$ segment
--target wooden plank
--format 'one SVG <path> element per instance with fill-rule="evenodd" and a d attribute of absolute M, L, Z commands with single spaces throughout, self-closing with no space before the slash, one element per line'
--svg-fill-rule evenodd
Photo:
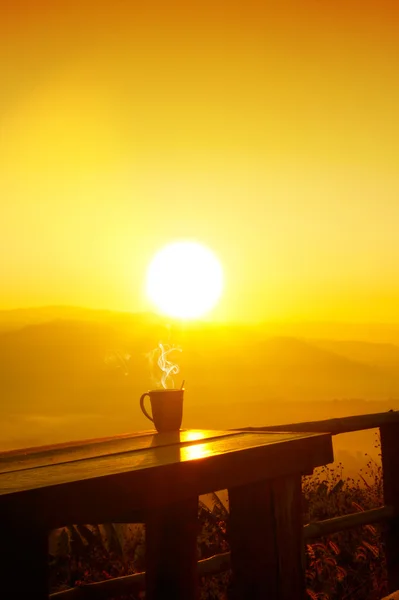
<path fill-rule="evenodd" d="M 18 524 L 1 521 L 0 526 L 0 567 L 1 597 L 8 600 L 24 600 L 30 598 L 37 600 L 48 600 L 48 531 L 33 528 L 31 523 L 25 523 L 22 519 Z"/>
<path fill-rule="evenodd" d="M 29 490 L 50 485 L 56 485 L 119 473 L 136 471 L 146 469 L 221 455 L 228 455 L 253 448 L 309 439 L 309 434 L 289 434 L 261 433 L 253 434 L 236 432 L 230 435 L 190 444 L 186 447 L 182 446 L 177 454 L 176 447 L 180 447 L 179 443 L 159 446 L 157 434 L 152 441 L 141 437 L 137 443 L 143 441 L 145 448 L 124 452 L 116 456 L 108 455 L 78 460 L 70 464 L 65 463 L 49 465 L 16 471 L 0 473 L 0 494 Z M 310 434 L 311 437 L 318 434 Z"/>
<path fill-rule="evenodd" d="M 197 536 L 199 532 L 198 511 L 198 497 L 170 505 L 148 512 L 145 525 L 146 529 L 146 599 L 151 600 L 163 600 L 168 597 L 177 600 L 198 600 L 199 596 L 197 560 Z"/>
<path fill-rule="evenodd" d="M 52 446 L 40 450 L 34 449 L 0 454 L 0 474 L 10 472 L 68 463 L 88 459 L 114 456 L 129 452 L 133 452 L 152 447 L 172 445 L 177 443 L 184 444 L 196 443 L 200 440 L 206 440 L 235 435 L 235 432 L 203 430 L 189 430 L 176 433 L 168 433 L 158 434 L 153 431 L 141 434 L 109 438 L 105 441 L 94 442 L 90 441 L 70 446 Z"/>
<path fill-rule="evenodd" d="M 145 430 L 147 431 L 133 432 L 98 438 L 88 438 L 76 440 L 38 446 L 31 446 L 0 451 L 0 458 L 11 457 L 44 453 L 50 451 L 55 452 L 80 446 L 88 446 L 94 444 L 99 444 L 107 442 L 146 435 L 151 435 L 155 433 L 155 430 Z"/>
<path fill-rule="evenodd" d="M 277 425 L 258 427 L 250 427 L 240 428 L 240 431 L 248 431 L 253 432 L 266 431 L 285 432 L 289 431 L 296 432 L 327 432 L 333 435 L 377 428 L 385 424 L 394 423 L 399 423 L 399 411 L 391 410 L 383 413 L 378 413 L 323 420 Z"/>
<path fill-rule="evenodd" d="M 379 508 L 369 510 L 350 514 L 321 521 L 310 523 L 304 526 L 304 539 L 310 539 L 319 538 L 328 535 L 353 528 L 369 524 L 385 521 L 392 518 L 395 514 L 395 510 L 393 506 L 384 506 Z"/>
<path fill-rule="evenodd" d="M 303 473 L 311 471 L 313 467 L 329 463 L 333 460 L 332 443 L 330 434 L 295 435 L 281 443 L 267 443 L 259 446 L 263 434 L 240 434 L 236 450 L 231 438 L 223 439 L 192 445 L 189 454 L 182 461 L 181 452 L 189 452 L 178 445 L 135 452 L 127 459 L 126 455 L 113 460 L 109 466 L 109 476 L 102 465 L 97 469 L 95 460 L 87 461 L 86 469 L 79 471 L 85 461 L 73 463 L 73 467 L 64 465 L 0 475 L 0 514 L 6 519 L 17 519 L 21 516 L 27 515 L 51 529 L 68 523 L 109 522 L 122 519 L 133 512 L 185 499 L 220 489 L 243 485 L 296 472 Z M 70 468 L 67 476 L 59 471 Z M 45 470 L 50 472 L 43 476 Z M 33 489 L 28 488 L 41 485 Z"/>
<path fill-rule="evenodd" d="M 30 449 L 13 453 L 5 453 L 0 456 L 0 473 L 13 472 L 15 471 L 70 462 L 87 458 L 94 458 L 104 455 L 122 452 L 126 449 L 128 450 L 141 449 L 151 446 L 152 433 L 148 433 L 138 436 L 138 435 L 126 437 L 119 439 L 108 440 L 107 442 L 75 444 L 72 446 L 56 446 L 47 448 L 39 451 L 35 449 Z"/>
<path fill-rule="evenodd" d="M 391 423 L 381 426 L 380 431 L 382 460 L 384 500 L 385 504 L 393 506 L 395 517 L 391 518 L 385 531 L 386 562 L 387 566 L 388 586 L 389 591 L 392 592 L 399 589 L 399 475 L 399 423 Z"/>

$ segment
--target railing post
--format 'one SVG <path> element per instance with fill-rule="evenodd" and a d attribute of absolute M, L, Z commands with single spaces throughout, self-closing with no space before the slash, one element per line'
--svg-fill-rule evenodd
<path fill-rule="evenodd" d="M 231 561 L 233 577 L 233 588 L 230 600 L 264 600 L 303 600 L 305 596 L 305 573 L 302 559 L 303 543 L 303 533 L 301 491 L 301 474 L 229 489 Z"/>
<path fill-rule="evenodd" d="M 48 531 L 43 528 L 31 528 L 29 524 L 11 522 L 0 524 L 0 562 L 1 598 L 9 600 L 23 600 L 31 598 L 37 600 L 47 600 L 49 592 L 48 587 Z"/>
<path fill-rule="evenodd" d="M 385 535 L 386 557 L 388 584 L 389 593 L 399 589 L 399 423 L 384 424 L 380 427 L 383 479 L 384 501 L 385 505 L 390 505 L 394 508 L 395 516 L 388 520 Z"/>
<path fill-rule="evenodd" d="M 197 536 L 199 531 L 198 514 L 198 497 L 186 500 L 163 507 L 149 510 L 145 521 L 146 533 L 146 599 L 151 600 L 161 600 L 165 598 L 173 598 L 173 600 L 199 600 L 198 575 Z"/>

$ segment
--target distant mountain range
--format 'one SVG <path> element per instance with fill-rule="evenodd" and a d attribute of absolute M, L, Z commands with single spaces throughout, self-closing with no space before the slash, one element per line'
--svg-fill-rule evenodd
<path fill-rule="evenodd" d="M 153 386 L 159 374 L 157 368 L 151 370 L 147 355 L 160 342 L 179 345 L 183 351 L 174 353 L 182 374 L 176 377 L 176 385 L 185 378 L 194 402 L 225 405 L 245 395 L 248 402 L 254 399 L 275 400 L 325 400 L 347 398 L 385 399 L 399 396 L 399 345 L 358 341 L 316 339 L 271 335 L 269 326 L 248 327 L 233 325 L 194 324 L 185 325 L 150 314 L 135 314 L 64 307 L 42 308 L 0 312 L 0 388 L 4 397 L 10 399 L 13 410 L 25 410 L 33 405 L 38 409 L 57 410 L 68 397 L 68 407 L 90 407 L 108 398 L 125 398 Z"/>
<path fill-rule="evenodd" d="M 29 325 L 35 325 L 60 320 L 84 321 L 89 322 L 117 322 L 122 320 L 130 322 L 136 320 L 152 322 L 160 319 L 151 313 L 135 313 L 119 312 L 107 310 L 65 306 L 43 306 L 45 307 L 22 308 L 7 310 L 0 310 L 0 332 L 17 329 Z"/>
<path fill-rule="evenodd" d="M 293 337 L 311 339 L 323 339 L 339 341 L 362 341 L 374 343 L 399 344 L 399 323 L 360 323 L 319 321 L 303 322 L 265 322 L 259 325 L 226 324 L 222 326 L 241 331 L 246 330 L 260 330 L 270 336 Z M 142 323 L 157 324 L 162 325 L 171 320 L 151 313 L 135 313 L 67 306 L 43 306 L 45 307 L 22 308 L 7 310 L 0 310 L 0 332 L 25 326 L 57 320 L 65 320 L 123 322 L 129 322 L 138 321 Z M 200 326 L 210 326 L 204 323 Z M 189 329 L 194 328 L 189 324 Z"/>
<path fill-rule="evenodd" d="M 150 364 L 149 355 L 160 342 L 179 346 L 183 350 L 174 352 L 171 357 L 179 364 L 180 373 L 174 377 L 176 387 L 185 379 L 185 420 L 190 426 L 215 428 L 260 425 L 314 418 L 327 418 L 351 403 L 383 401 L 385 409 L 396 406 L 399 395 L 399 344 L 376 338 L 370 342 L 370 326 L 357 326 L 360 339 L 324 338 L 322 327 L 300 325 L 282 326 L 265 324 L 257 326 L 202 323 L 183 324 L 148 313 L 136 314 L 63 307 L 0 311 L 0 437 L 10 435 L 17 439 L 23 422 L 25 439 L 45 439 L 54 439 L 110 434 L 117 432 L 150 428 L 151 424 L 141 415 L 138 404 L 141 393 L 155 386 L 160 374 L 159 367 Z M 394 336 L 397 326 L 384 326 L 385 336 Z M 320 411 L 323 403 L 330 406 L 325 416 Z M 52 427 L 58 428 L 55 438 L 49 434 Z M 360 403 L 360 412 L 368 412 Z M 334 405 L 330 401 L 343 401 Z"/>

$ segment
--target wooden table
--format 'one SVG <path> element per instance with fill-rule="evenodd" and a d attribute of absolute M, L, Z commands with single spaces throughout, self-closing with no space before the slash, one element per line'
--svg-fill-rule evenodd
<path fill-rule="evenodd" d="M 231 557 L 235 598 L 257 600 L 266 596 L 270 600 L 293 600 L 304 597 L 304 575 L 301 563 L 302 543 L 301 475 L 311 473 L 314 467 L 333 461 L 331 434 L 317 434 L 188 430 L 170 434 L 142 433 L 0 454 L 0 595 L 8 600 L 27 599 L 43 600 L 48 597 L 48 534 L 51 529 L 68 524 L 119 522 L 146 522 L 146 586 L 148 599 L 194 600 L 198 598 L 196 540 L 198 532 L 197 508 L 199 495 L 223 489 L 229 490 Z"/>

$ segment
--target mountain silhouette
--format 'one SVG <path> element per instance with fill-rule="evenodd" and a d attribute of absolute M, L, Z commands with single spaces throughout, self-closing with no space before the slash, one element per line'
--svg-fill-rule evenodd
<path fill-rule="evenodd" d="M 2 397 L 0 405 L 0 438 L 15 446 L 98 436 L 152 428 L 139 409 L 138 399 L 143 392 L 156 386 L 160 378 L 159 367 L 150 364 L 149 355 L 161 342 L 177 346 L 182 350 L 171 355 L 181 369 L 174 379 L 174 386 L 180 386 L 185 379 L 184 425 L 189 427 L 224 428 L 331 417 L 350 412 L 369 412 L 363 402 L 368 402 L 373 411 L 391 408 L 390 399 L 399 398 L 399 346 L 385 343 L 300 337 L 296 335 L 273 335 L 268 325 L 250 326 L 233 324 L 183 323 L 148 313 L 133 314 L 64 307 L 0 312 L 0 385 Z"/>
<path fill-rule="evenodd" d="M 182 374 L 176 385 L 184 378 L 189 386 L 192 400 L 205 406 L 217 404 L 224 405 L 241 397 L 240 388 L 251 390 L 246 399 L 249 403 L 255 394 L 258 400 L 327 400 L 346 397 L 360 397 L 370 399 L 385 399 L 399 394 L 399 378 L 396 370 L 399 347 L 357 342 L 316 341 L 283 336 L 269 337 L 262 327 L 240 327 L 225 325 L 221 328 L 212 324 L 169 325 L 160 317 L 149 314 L 118 313 L 61 307 L 17 312 L 21 321 L 31 320 L 32 324 L 16 327 L 17 318 L 13 315 L 11 328 L 5 327 L 0 335 L 0 386 L 4 395 L 10 402 L 3 403 L 3 410 L 10 405 L 16 410 L 65 410 L 66 397 L 68 408 L 85 406 L 90 410 L 113 400 L 127 401 L 127 396 L 152 387 L 157 374 L 151 371 L 147 355 L 162 340 L 180 345 L 182 352 L 176 357 Z M 125 365 L 118 361 L 118 356 L 129 357 Z M 7 323 L 4 313 L 0 320 Z"/>

